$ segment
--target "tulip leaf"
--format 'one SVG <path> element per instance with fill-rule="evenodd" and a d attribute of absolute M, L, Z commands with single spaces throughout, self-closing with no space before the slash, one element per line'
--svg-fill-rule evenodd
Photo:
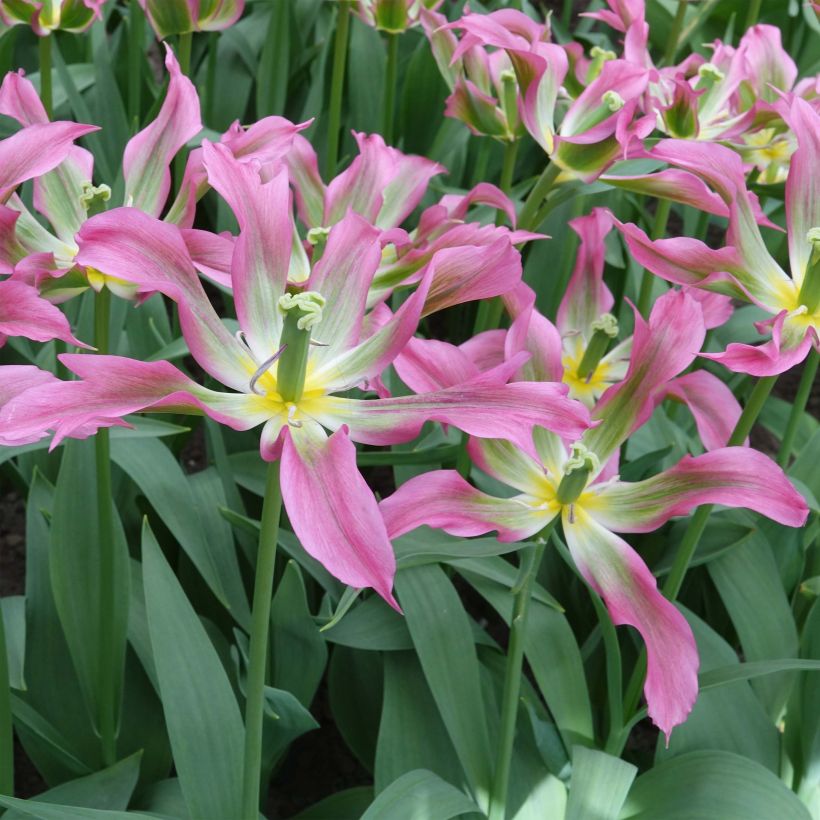
<path fill-rule="evenodd" d="M 203 820 L 218 820 L 240 816 L 242 766 L 244 733 L 239 707 L 223 666 L 201 622 L 167 563 L 147 523 L 143 527 L 143 565 L 146 609 L 156 671 L 176 769 L 187 805 L 192 815 Z"/>
<path fill-rule="evenodd" d="M 133 812 L 74 807 L 65 805 L 54 805 L 32 800 L 28 801 L 16 798 L 0 796 L 0 806 L 10 809 L 14 809 L 22 815 L 37 820 L 153 820 L 159 816 Z"/>
<path fill-rule="evenodd" d="M 637 767 L 603 752 L 576 745 L 572 751 L 573 767 L 565 820 L 587 820 L 591 818 L 598 820 L 616 820 L 623 805 L 637 772 Z"/>
<path fill-rule="evenodd" d="M 364 812 L 373 801 L 373 788 L 368 786 L 360 786 L 337 792 L 299 813 L 291 820 L 327 820 L 332 817 L 336 820 L 359 820 Z"/>
<path fill-rule="evenodd" d="M 475 803 L 462 792 L 430 771 L 421 769 L 406 773 L 388 786 L 375 800 L 362 816 L 361 820 L 427 820 L 433 816 L 438 820 L 446 820 L 463 814 L 480 811 Z"/>
<path fill-rule="evenodd" d="M 0 629 L 4 630 L 5 645 L 7 657 L 8 687 L 22 691 L 26 688 L 24 676 L 26 638 L 25 627 L 25 596 L 7 596 L 0 599 Z"/>

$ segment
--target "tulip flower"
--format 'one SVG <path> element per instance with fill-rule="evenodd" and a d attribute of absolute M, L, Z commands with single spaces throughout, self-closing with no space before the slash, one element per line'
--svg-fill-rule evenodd
<path fill-rule="evenodd" d="M 803 360 L 812 347 L 820 348 L 820 199 L 817 195 L 820 164 L 820 115 L 805 100 L 795 97 L 779 106 L 781 113 L 794 132 L 799 146 L 792 158 L 786 186 L 786 207 L 790 277 L 768 253 L 755 218 L 755 202 L 747 189 L 741 159 L 731 150 L 719 145 L 670 140 L 660 141 L 651 155 L 698 176 L 723 200 L 729 211 L 728 244 L 716 250 L 693 238 L 649 240 L 645 233 L 632 224 L 618 224 L 635 259 L 648 269 L 667 280 L 721 293 L 755 303 L 771 314 L 770 320 L 756 324 L 760 333 L 771 331 L 771 340 L 760 346 L 733 343 L 722 353 L 704 355 L 722 362 L 729 369 L 757 376 L 769 376 L 781 373 Z"/>
<path fill-rule="evenodd" d="M 244 10 L 245 0 L 138 0 L 157 36 L 161 40 L 171 35 L 185 34 L 201 31 L 220 31 L 228 28 L 238 21 Z"/>
<path fill-rule="evenodd" d="M 38 36 L 49 36 L 52 31 L 59 30 L 81 33 L 87 30 L 95 20 L 100 19 L 101 9 L 107 0 L 0 0 L 0 16 L 6 25 L 23 24 L 30 25 Z"/>
<path fill-rule="evenodd" d="M 380 505 L 391 538 L 425 524 L 461 536 L 476 536 L 495 530 L 502 542 L 533 538 L 560 515 L 564 535 L 577 569 L 603 599 L 615 624 L 631 624 L 641 633 L 647 648 L 648 668 L 644 691 L 650 717 L 668 738 L 673 728 L 684 721 L 697 697 L 698 656 L 692 632 L 683 615 L 658 591 L 655 579 L 638 554 L 617 533 L 648 532 L 706 502 L 748 508 L 789 526 L 801 526 L 809 513 L 805 503 L 776 464 L 757 451 L 741 447 L 724 447 L 696 457 L 686 456 L 677 465 L 641 482 L 623 482 L 615 475 L 618 446 L 650 416 L 660 390 L 695 359 L 705 334 L 700 307 L 689 295 L 670 291 L 657 301 L 647 323 L 637 314 L 630 366 L 624 380 L 607 390 L 592 416 L 600 421 L 569 448 L 554 434 L 536 430 L 537 458 L 505 440 L 471 440 L 470 453 L 478 467 L 519 494 L 500 499 L 477 490 L 454 471 L 432 472 L 410 479 Z"/>
<path fill-rule="evenodd" d="M 419 25 L 422 9 L 435 10 L 444 0 L 357 0 L 357 12 L 360 19 L 366 24 L 377 30 L 386 32 L 390 34 L 399 34 L 412 27 Z"/>
<path fill-rule="evenodd" d="M 352 211 L 331 229 L 322 255 L 302 281 L 288 280 L 294 233 L 287 170 L 283 166 L 264 183 L 256 167 L 237 160 L 226 146 L 204 143 L 203 156 L 211 185 L 228 201 L 241 227 L 233 255 L 232 273 L 240 334 L 232 337 L 213 310 L 198 279 L 179 229 L 134 209 L 114 209 L 90 219 L 80 231 L 78 263 L 129 281 L 142 292 L 161 292 L 178 303 L 182 330 L 193 356 L 207 373 L 235 392 L 220 392 L 201 387 L 167 362 L 146 363 L 113 356 L 65 355 L 61 360 L 80 380 L 34 387 L 11 399 L 0 413 L 0 437 L 4 441 L 31 441 L 54 429 L 54 445 L 66 436 L 84 436 L 98 427 L 121 423 L 123 414 L 140 411 L 202 412 L 237 430 L 263 425 L 260 449 L 264 460 L 282 459 L 283 497 L 292 525 L 306 549 L 344 583 L 357 587 L 374 587 L 390 604 L 395 559 L 373 496 L 356 469 L 354 441 L 380 445 L 412 440 L 429 419 L 451 424 L 475 436 L 504 435 L 532 452 L 531 428 L 538 423 L 570 439 L 586 428 L 589 415 L 583 406 L 566 398 L 566 388 L 555 384 L 505 383 L 525 355 L 455 388 L 386 400 L 338 396 L 379 375 L 414 334 L 437 265 L 459 265 L 460 252 L 441 251 L 431 262 L 419 286 L 392 317 L 372 333 L 365 332 L 367 294 L 381 256 L 378 230 Z"/>

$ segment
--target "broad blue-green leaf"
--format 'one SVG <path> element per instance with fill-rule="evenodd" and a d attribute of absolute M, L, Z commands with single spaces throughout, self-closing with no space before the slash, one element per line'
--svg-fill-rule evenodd
<path fill-rule="evenodd" d="M 465 794 L 429 770 L 414 770 L 403 775 L 380 793 L 373 803 L 362 816 L 362 820 L 428 820 L 434 816 L 437 820 L 446 820 L 467 813 L 478 811 L 478 807 Z"/>
<path fill-rule="evenodd" d="M 270 9 L 267 34 L 260 55 L 256 80 L 256 112 L 258 119 L 273 114 L 283 114 L 287 95 L 289 72 L 290 20 L 288 0 L 273 0 L 269 5 Z"/>
<path fill-rule="evenodd" d="M 111 664 L 118 715 L 121 696 L 126 645 L 129 593 L 129 561 L 126 540 L 115 508 L 113 512 L 113 542 L 99 530 L 96 476 L 95 443 L 93 439 L 83 441 L 71 440 L 66 443 L 55 492 L 51 529 L 50 572 L 54 599 L 73 662 L 90 714 L 96 717 L 99 713 L 101 664 Z M 108 609 L 101 591 L 103 556 L 107 551 L 112 575 L 105 583 L 113 584 L 112 609 Z M 105 622 L 113 634 L 111 657 L 101 656 L 101 626 Z"/>
<path fill-rule="evenodd" d="M 187 805 L 192 815 L 203 820 L 220 820 L 240 816 L 243 745 L 244 732 L 238 704 L 222 664 L 200 621 L 167 563 L 146 522 L 143 531 L 143 565 L 146 606 L 153 653 L 176 769 Z"/>
<path fill-rule="evenodd" d="M 10 797 L 0 796 L 0 806 L 16 809 L 21 815 L 39 820 L 149 820 L 158 816 L 125 811 L 103 810 L 88 808 L 79 808 L 63 805 L 54 805 L 33 800 L 27 801 Z"/>
<path fill-rule="evenodd" d="M 337 792 L 296 815 L 293 820 L 335 820 L 359 820 L 364 812 L 373 801 L 373 788 L 368 786 L 360 786 Z"/>
<path fill-rule="evenodd" d="M 8 596 L 0 599 L 0 606 L 7 658 L 8 683 L 11 688 L 21 690 L 25 689 L 24 671 L 26 634 L 25 629 L 25 596 Z"/>
<path fill-rule="evenodd" d="M 638 778 L 632 788 L 620 816 L 621 820 L 714 820 L 810 820 L 809 812 L 796 795 L 787 788 L 780 779 L 757 763 L 739 755 L 717 751 L 703 751 L 690 753 L 658 765 Z"/>
<path fill-rule="evenodd" d="M 292 693 L 266 686 L 265 691 L 265 704 L 266 708 L 263 745 L 263 758 L 270 766 L 293 740 L 310 731 L 319 727 L 317 721 Z"/>
<path fill-rule="evenodd" d="M 576 745 L 572 752 L 573 764 L 565 820 L 616 820 L 623 805 L 637 772 L 637 767 L 603 752 Z"/>
<path fill-rule="evenodd" d="M 427 565 L 400 571 L 396 577 L 396 588 L 419 659 L 442 718 L 473 790 L 480 799 L 487 794 L 491 784 L 492 754 L 481 692 L 478 662 L 470 622 L 453 585 L 437 565 Z"/>
<path fill-rule="evenodd" d="M 326 639 L 330 642 L 358 649 L 377 651 L 393 651 L 413 648 L 413 642 L 405 619 L 391 608 L 379 597 L 371 596 L 348 612 L 335 626 L 322 632 Z"/>

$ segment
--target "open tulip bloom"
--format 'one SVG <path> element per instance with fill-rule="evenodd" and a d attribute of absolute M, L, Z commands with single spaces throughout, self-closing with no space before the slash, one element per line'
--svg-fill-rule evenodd
<path fill-rule="evenodd" d="M 700 305 L 684 292 L 669 292 L 657 301 L 647 324 L 637 315 L 629 368 L 624 379 L 609 389 L 591 413 L 597 423 L 569 446 L 557 435 L 541 429 L 535 430 L 536 455 L 501 437 L 470 440 L 470 451 L 476 466 L 520 493 L 510 498 L 496 498 L 474 488 L 455 471 L 439 471 L 412 478 L 380 504 L 391 538 L 425 524 L 461 536 L 474 536 L 497 530 L 501 541 L 523 540 L 537 535 L 558 518 L 577 569 L 604 600 L 615 623 L 632 625 L 641 633 L 647 648 L 648 667 L 645 692 L 650 717 L 668 737 L 673 727 L 684 721 L 697 697 L 698 657 L 691 629 L 679 611 L 658 591 L 655 579 L 638 554 L 617 533 L 650 533 L 672 518 L 708 502 L 747 508 L 790 526 L 801 526 L 809 513 L 805 503 L 776 464 L 763 454 L 745 447 L 723 447 L 696 457 L 686 456 L 675 466 L 641 482 L 622 482 L 616 474 L 619 445 L 649 418 L 665 385 L 693 362 L 706 335 Z"/>
<path fill-rule="evenodd" d="M 784 372 L 804 359 L 812 347 L 820 349 L 820 126 L 820 115 L 803 99 L 795 97 L 781 104 L 782 113 L 797 137 L 798 149 L 792 157 L 786 188 L 786 216 L 791 277 L 785 273 L 766 248 L 756 220 L 756 199 L 747 191 L 743 165 L 737 153 L 721 145 L 664 139 L 651 151 L 652 156 L 700 177 L 723 201 L 730 212 L 726 247 L 715 250 L 695 239 L 685 237 L 652 241 L 636 225 L 617 223 L 634 257 L 647 269 L 669 281 L 706 289 L 750 301 L 772 314 L 772 319 L 757 324 L 760 333 L 771 331 L 771 340 L 759 346 L 731 343 L 723 353 L 704 354 L 723 363 L 729 369 L 757 376 L 770 376 Z"/>
<path fill-rule="evenodd" d="M 261 451 L 264 460 L 282 459 L 283 499 L 294 529 L 306 549 L 347 585 L 373 588 L 391 603 L 395 558 L 374 497 L 356 468 L 354 441 L 381 446 L 414 439 L 427 419 L 451 424 L 474 436 L 497 436 L 500 431 L 524 451 L 533 452 L 531 429 L 538 424 L 565 438 L 576 438 L 589 424 L 586 408 L 567 398 L 565 385 L 507 381 L 527 354 L 457 386 L 428 394 L 382 399 L 337 396 L 380 376 L 415 332 L 437 266 L 459 265 L 460 250 L 443 250 L 431 260 L 418 287 L 395 314 L 377 328 L 367 327 L 366 298 L 381 256 L 379 231 L 351 212 L 331 229 L 322 256 L 300 282 L 289 278 L 293 232 L 288 174 L 283 166 L 264 182 L 256 166 L 238 161 L 225 146 L 204 143 L 202 152 L 210 183 L 234 210 L 240 227 L 232 262 L 233 290 L 241 332 L 234 337 L 219 320 L 202 289 L 179 229 L 134 209 L 117 209 L 92 217 L 79 233 L 78 263 L 133 283 L 140 292 L 160 292 L 177 302 L 183 334 L 195 359 L 208 374 L 235 392 L 223 393 L 200 386 L 166 361 L 150 363 L 112 356 L 64 355 L 61 360 L 80 380 L 72 382 L 48 381 L 10 399 L 0 414 L 0 440 L 7 444 L 36 440 L 54 429 L 54 445 L 66 436 L 84 437 L 99 427 L 120 424 L 122 415 L 139 411 L 201 412 L 239 431 L 262 424 Z"/>
<path fill-rule="evenodd" d="M 107 0 L 1 0 L 0 5 L 0 16 L 7 25 L 22 24 L 30 25 L 38 36 L 47 36 L 57 29 L 78 33 L 86 31 L 94 21 L 100 19 L 101 9 Z"/>

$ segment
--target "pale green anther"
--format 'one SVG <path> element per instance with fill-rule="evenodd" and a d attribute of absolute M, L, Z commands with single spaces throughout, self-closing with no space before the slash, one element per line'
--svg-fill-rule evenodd
<path fill-rule="evenodd" d="M 610 111 L 614 113 L 622 109 L 625 105 L 625 101 L 617 91 L 609 90 L 603 94 L 602 101 Z"/>
<path fill-rule="evenodd" d="M 318 292 L 306 291 L 294 294 L 287 293 L 280 298 L 278 304 L 285 317 L 280 342 L 281 353 L 277 371 L 277 392 L 285 402 L 298 402 L 303 393 L 311 339 L 311 329 L 321 321 L 325 300 Z"/>
<path fill-rule="evenodd" d="M 500 73 L 500 77 L 502 85 L 502 106 L 510 135 L 511 140 L 515 138 L 515 133 L 518 126 L 518 104 L 517 100 L 518 94 L 517 79 L 514 71 L 510 69 L 505 69 Z"/>
<path fill-rule="evenodd" d="M 309 230 L 307 234 L 307 242 L 314 246 L 325 244 L 331 231 L 331 227 L 314 227 Z"/>
<path fill-rule="evenodd" d="M 598 470 L 600 465 L 598 457 L 584 445 L 580 441 L 572 444 L 570 457 L 564 465 L 564 474 L 556 493 L 556 497 L 559 503 L 566 505 L 574 503 L 586 488 L 590 475 Z"/>
<path fill-rule="evenodd" d="M 591 49 L 590 54 L 592 58 L 587 73 L 587 83 L 597 78 L 600 74 L 604 64 L 605 63 L 616 59 L 617 55 L 612 51 L 596 46 Z"/>
<path fill-rule="evenodd" d="M 611 341 L 617 337 L 619 329 L 617 319 L 611 313 L 604 313 L 591 324 L 593 333 L 577 369 L 577 376 L 582 379 L 586 378 L 594 372 L 607 350 Z"/>
<path fill-rule="evenodd" d="M 80 195 L 80 200 L 83 207 L 90 217 L 105 210 L 105 204 L 111 199 L 111 188 L 107 185 L 94 186 L 91 182 L 85 182 L 82 187 L 82 191 Z"/>
<path fill-rule="evenodd" d="M 701 79 L 712 82 L 719 82 L 725 79 L 725 74 L 716 66 L 712 63 L 708 62 L 701 65 L 698 69 L 698 74 Z"/>
<path fill-rule="evenodd" d="M 820 227 L 814 227 L 807 232 L 807 240 L 812 246 L 812 252 L 810 256 L 798 297 L 798 303 L 806 307 L 809 313 L 814 313 L 820 306 Z"/>

